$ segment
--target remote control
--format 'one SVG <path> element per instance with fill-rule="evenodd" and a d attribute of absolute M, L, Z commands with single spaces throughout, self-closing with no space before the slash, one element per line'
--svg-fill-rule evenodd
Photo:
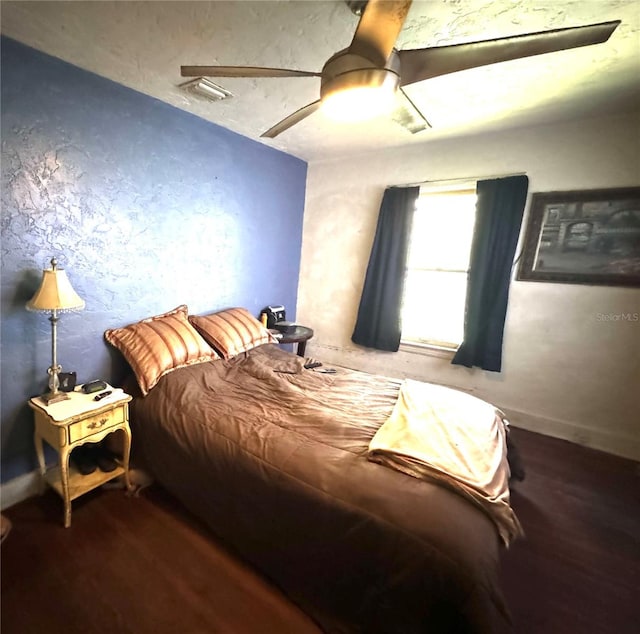
<path fill-rule="evenodd" d="M 100 393 L 94 397 L 95 402 L 96 401 L 99 401 L 105 398 L 113 393 L 111 390 Z"/>

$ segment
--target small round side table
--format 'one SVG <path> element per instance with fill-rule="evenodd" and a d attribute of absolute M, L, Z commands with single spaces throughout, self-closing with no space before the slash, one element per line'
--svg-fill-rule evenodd
<path fill-rule="evenodd" d="M 274 329 L 269 330 L 278 340 L 280 344 L 289 344 L 293 343 L 297 344 L 297 355 L 303 357 L 304 357 L 306 348 L 306 342 L 313 337 L 314 331 L 309 327 L 297 325 L 295 330 L 289 333 L 284 333 Z"/>

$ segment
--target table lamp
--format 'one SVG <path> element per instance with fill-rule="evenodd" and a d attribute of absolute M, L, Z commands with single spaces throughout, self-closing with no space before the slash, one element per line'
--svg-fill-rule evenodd
<path fill-rule="evenodd" d="M 52 335 L 52 366 L 48 369 L 49 379 L 49 391 L 41 397 L 47 405 L 69 398 L 67 394 L 59 390 L 59 374 L 62 369 L 57 363 L 56 357 L 57 353 L 57 331 L 58 313 L 83 309 L 86 303 L 75 293 L 63 268 L 58 270 L 56 258 L 51 258 L 51 268 L 43 270 L 43 276 L 40 286 L 32 298 L 26 305 L 27 310 L 41 312 L 51 312 L 49 319 L 51 323 Z"/>

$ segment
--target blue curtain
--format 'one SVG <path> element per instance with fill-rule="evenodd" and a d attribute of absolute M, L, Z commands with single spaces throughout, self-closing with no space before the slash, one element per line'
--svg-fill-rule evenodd
<path fill-rule="evenodd" d="M 398 351 L 401 334 L 401 309 L 408 248 L 415 205 L 419 192 L 419 187 L 408 188 L 390 188 L 385 191 L 380 209 L 375 237 L 368 266 L 356 323 L 352 338 L 353 342 L 360 345 L 387 351 Z"/>
<path fill-rule="evenodd" d="M 474 366 L 497 372 L 501 372 L 503 332 L 507 308 L 512 265 L 523 216 L 528 187 L 528 179 L 525 175 L 492 180 L 478 181 L 477 189 L 476 219 L 472 243 L 465 312 L 464 339 L 451 362 L 469 367 Z"/>

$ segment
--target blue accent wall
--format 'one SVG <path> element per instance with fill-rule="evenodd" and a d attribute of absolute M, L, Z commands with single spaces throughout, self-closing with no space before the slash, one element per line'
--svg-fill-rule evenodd
<path fill-rule="evenodd" d="M 76 370 L 80 383 L 97 377 L 115 381 L 125 364 L 103 339 L 103 330 L 128 324 L 186 303 L 192 313 L 204 313 L 232 306 L 245 306 L 255 314 L 266 304 L 281 303 L 288 308 L 287 318 L 295 318 L 306 178 L 306 163 L 144 95 L 3 37 L 1 97 L 2 173 L 1 380 L 2 482 L 34 469 L 36 464 L 32 440 L 33 422 L 27 399 L 45 390 L 51 357 L 51 332 L 47 314 L 26 312 L 25 304 L 39 284 L 42 270 L 54 255 L 87 306 L 83 312 L 63 314 L 58 325 L 58 361 L 65 371 Z"/>

